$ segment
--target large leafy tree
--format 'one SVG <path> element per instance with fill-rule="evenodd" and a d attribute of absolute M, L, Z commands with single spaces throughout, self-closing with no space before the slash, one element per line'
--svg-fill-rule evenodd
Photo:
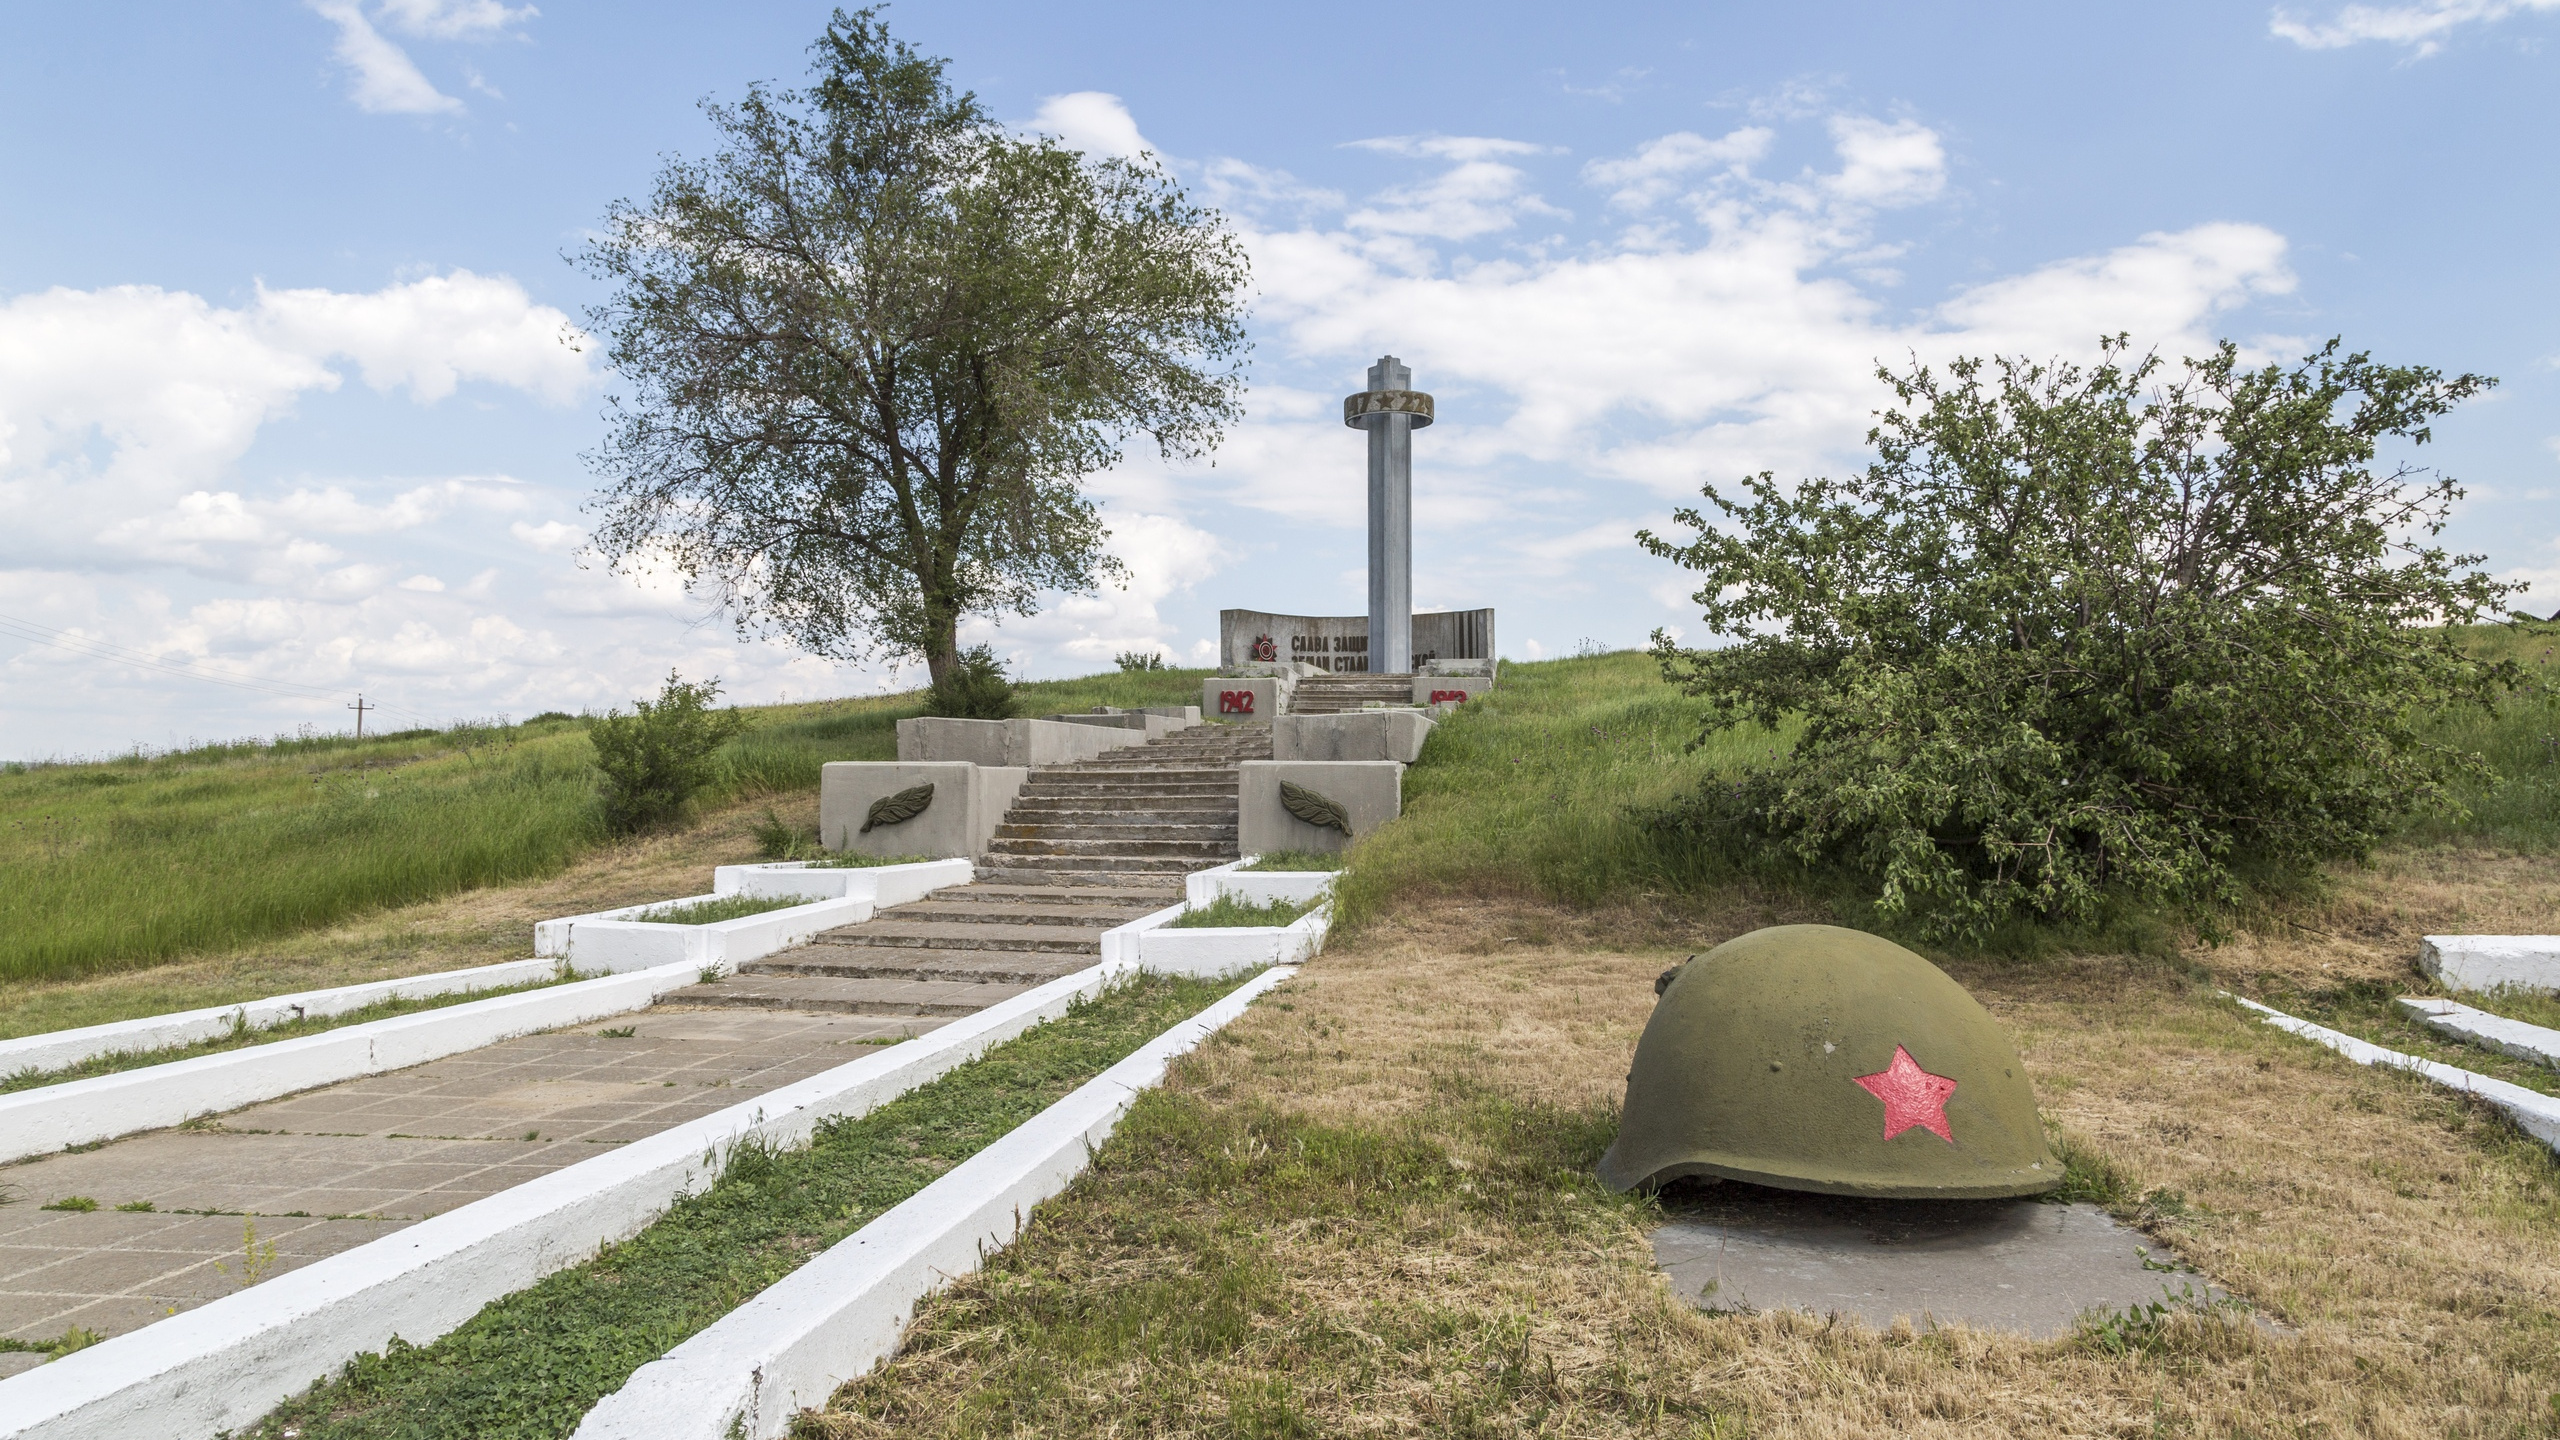
<path fill-rule="evenodd" d="M 668 161 L 646 204 L 617 203 L 581 260 L 613 293 L 590 317 L 624 390 L 610 399 L 608 441 L 588 459 L 605 483 L 594 544 L 617 567 L 668 565 L 723 603 L 741 629 L 781 634 L 818 655 L 923 657 L 937 682 L 954 666 L 964 617 L 1033 610 L 1044 591 L 1086 592 L 1119 572 L 1082 482 L 1142 435 L 1175 457 L 1213 449 L 1241 394 L 1243 251 L 1218 214 L 1191 204 L 1151 158 L 1093 160 L 1050 141 L 1012 136 L 867 10 L 837 15 L 815 47 L 814 81 L 800 93 L 753 87 L 737 106 L 705 105 L 724 145 L 709 161 Z"/>
<path fill-rule="evenodd" d="M 2230 344 L 2173 370 L 2114 339 L 2093 368 L 2002 359 L 1879 372 L 1894 398 L 1868 437 L 1878 458 L 1861 476 L 1782 487 L 1765 473 L 1676 517 L 1699 533 L 1678 544 L 1646 532 L 1640 542 L 1703 576 L 1696 599 L 1723 648 L 1691 649 L 1654 639 L 1667 676 L 1707 702 L 1708 727 L 1801 725 L 1793 751 L 1765 769 L 1709 785 L 1674 818 L 1727 841 L 1856 868 L 1876 878 L 1884 907 L 1939 935 L 1979 935 L 2016 913 L 2087 921 L 2111 891 L 2192 904 L 2232 897 L 2244 870 L 2358 854 L 2412 808 L 2445 803 L 2445 781 L 2479 760 L 2429 740 L 2431 722 L 2451 706 L 2492 704 L 2514 675 L 2470 657 L 2447 628 L 2496 611 L 2512 590 L 2431 543 L 2461 491 L 2444 476 L 2376 462 L 2383 441 L 2427 442 L 2431 421 L 2493 381 L 2376 363 L 2331 344 L 2295 366 L 2244 367 Z"/>

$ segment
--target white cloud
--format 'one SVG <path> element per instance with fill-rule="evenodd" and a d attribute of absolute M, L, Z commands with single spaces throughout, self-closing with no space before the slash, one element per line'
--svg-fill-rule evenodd
<path fill-rule="evenodd" d="M 1414 158 L 1430 158 L 1470 162 L 1501 156 L 1526 156 L 1559 152 L 1560 147 L 1494 137 L 1429 135 L 1375 137 L 1348 142 L 1348 148 L 1366 149 Z"/>
<path fill-rule="evenodd" d="M 1775 132 L 1765 127 L 1746 127 L 1712 140 L 1690 132 L 1676 132 L 1646 143 L 1628 158 L 1587 163 L 1581 172 L 1586 183 L 1611 190 L 1611 204 L 1623 209 L 1641 211 L 1676 192 L 1687 178 L 1702 170 L 1721 169 L 1739 178 L 1767 154 Z"/>
<path fill-rule="evenodd" d="M 400 46 L 381 34 L 352 0 L 310 0 L 310 8 L 339 28 L 335 56 L 353 73 L 352 97 L 359 108 L 370 113 L 399 114 L 431 114 L 458 113 L 465 109 L 460 101 L 437 90 Z"/>
<path fill-rule="evenodd" d="M 1121 97 L 1104 92 L 1086 91 L 1046 97 L 1029 125 L 1032 130 L 1056 136 L 1071 148 L 1101 157 L 1129 158 L 1155 149 L 1142 135 Z"/>
<path fill-rule="evenodd" d="M 520 542 L 545 554 L 565 555 L 574 554 L 585 542 L 585 532 L 581 527 L 561 521 L 548 521 L 538 524 L 517 521 L 509 527 L 511 534 Z"/>
<path fill-rule="evenodd" d="M 431 401 L 450 395 L 462 379 L 484 380 L 527 391 L 559 404 L 575 398 L 589 381 L 581 337 L 563 311 L 534 303 L 520 284 L 509 278 L 458 271 L 362 294 L 312 290 L 259 290 L 260 325 L 276 342 L 299 353 L 354 358 L 371 387 L 385 391 L 405 385 L 416 399 Z"/>
<path fill-rule="evenodd" d="M 1830 119 L 1829 128 L 1843 165 L 1840 172 L 1823 180 L 1826 189 L 1849 204 L 1882 207 L 1909 205 L 1935 198 L 1944 187 L 1945 153 L 1936 133 L 1910 120 L 1889 124 L 1866 117 L 1841 114 Z"/>
<path fill-rule="evenodd" d="M 2236 306 L 2292 290 L 2284 237 L 2257 225 L 2210 223 L 1983 283 L 1920 312 L 1888 311 L 1856 277 L 1881 252 L 1865 229 L 1883 208 L 1923 204 L 1945 192 L 1945 148 L 1934 133 L 1915 123 L 1836 115 L 1828 122 L 1838 168 L 1781 185 L 1752 181 L 1741 167 L 1768 151 L 1767 131 L 1740 130 L 1720 141 L 1673 135 L 1585 170 L 1586 178 L 1657 205 L 1683 186 L 1700 230 L 1643 220 L 1623 230 L 1620 243 L 1555 256 L 1420 264 L 1377 243 L 1364 205 L 1332 225 L 1250 231 L 1265 349 L 1325 367 L 1349 390 L 1367 358 L 1393 350 L 1439 398 L 1439 422 L 1418 445 L 1418 460 L 1444 492 L 1469 494 L 1464 515 L 1525 574 L 1554 572 L 1583 545 L 1622 544 L 1634 524 L 1593 524 L 1585 494 L 1594 483 L 1628 482 L 1657 497 L 1693 496 L 1699 482 L 1765 469 L 1815 474 L 1858 451 L 1876 401 L 1875 365 L 1993 351 L 2087 356 L 2100 336 L 2126 330 L 2171 354 L 2200 352 Z M 1213 477 L 1238 504 L 1350 528 L 1364 523 L 1355 453 L 1326 423 L 1335 395 L 1262 384 Z M 1489 226 L 1446 225 L 1440 237 L 1491 234 Z"/>
<path fill-rule="evenodd" d="M 2431 0 L 2415 5 L 2348 5 L 2326 22 L 2307 22 L 2280 8 L 2270 18 L 2270 33 L 2309 49 L 2333 49 L 2374 41 L 2410 48 L 2421 57 L 2439 52 L 2449 34 L 2463 25 L 2493 23 L 2517 14 L 2560 10 L 2560 0 Z"/>
<path fill-rule="evenodd" d="M 525 497 L 506 477 L 461 477 L 414 485 L 377 503 L 341 485 L 302 484 L 272 495 L 245 493 L 225 478 L 265 426 L 290 412 L 302 397 L 338 389 L 348 360 L 374 389 L 432 404 L 466 381 L 487 382 L 557 405 L 578 398 L 590 376 L 585 355 L 560 342 L 569 320 L 557 309 L 536 303 L 512 280 L 457 271 L 362 294 L 260 288 L 253 305 L 220 308 L 195 295 L 143 286 L 37 292 L 0 303 L 0 505 L 22 520 L 0 532 L 0 563 L 43 557 L 103 564 L 146 562 L 309 586 L 337 554 L 313 535 L 347 536 L 413 529 L 457 508 L 520 509 Z"/>
<path fill-rule="evenodd" d="M 382 19 L 406 34 L 441 40 L 485 40 L 500 37 L 511 27 L 536 17 L 540 12 L 531 5 L 511 7 L 494 0 L 381 0 L 378 12 Z"/>
<path fill-rule="evenodd" d="M 963 627 L 963 643 L 991 643 L 1003 654 L 1033 660 L 1070 659 L 1083 669 L 1107 668 L 1117 654 L 1127 650 L 1197 651 L 1199 646 L 1183 647 L 1161 608 L 1168 599 L 1216 576 L 1235 552 L 1216 536 L 1180 518 L 1167 515 L 1106 510 L 1110 550 L 1129 571 L 1126 588 L 1105 585 L 1095 595 L 1058 598 L 1035 616 L 977 620 Z"/>

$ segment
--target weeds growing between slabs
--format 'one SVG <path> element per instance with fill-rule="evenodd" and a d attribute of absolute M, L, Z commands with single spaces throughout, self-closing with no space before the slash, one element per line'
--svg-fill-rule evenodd
<path fill-rule="evenodd" d="M 809 1147 L 785 1152 L 741 1146 L 709 1191 L 680 1201 L 646 1230 L 485 1309 L 439 1341 L 362 1357 L 244 1433 L 268 1440 L 531 1440 L 568 1435 L 595 1401 L 619 1388 L 638 1367 L 700 1330 L 1174 1024 L 1213 1003 L 1234 984 L 1150 976 L 1116 987 L 861 1118 L 824 1125 Z"/>
<path fill-rule="evenodd" d="M 1289 925 L 1320 904 L 1320 900 L 1297 901 L 1280 899 L 1259 903 L 1243 900 L 1231 894 L 1221 894 L 1210 904 L 1186 911 L 1163 927 L 1168 929 L 1278 927 Z"/>

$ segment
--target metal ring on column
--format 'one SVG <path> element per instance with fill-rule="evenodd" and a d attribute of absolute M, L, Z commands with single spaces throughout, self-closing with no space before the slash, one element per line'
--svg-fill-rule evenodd
<path fill-rule="evenodd" d="M 1402 414 L 1412 416 L 1412 429 L 1425 428 L 1434 422 L 1434 399 L 1426 392 L 1390 389 L 1356 392 L 1344 397 L 1344 422 L 1348 427 L 1366 429 L 1363 420 L 1372 415 Z"/>

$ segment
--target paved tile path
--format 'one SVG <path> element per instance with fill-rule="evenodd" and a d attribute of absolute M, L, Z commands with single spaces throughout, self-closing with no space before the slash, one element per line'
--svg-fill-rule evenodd
<path fill-rule="evenodd" d="M 663 1007 L 573 1030 L 530 1036 L 390 1074 L 366 1077 L 230 1113 L 217 1124 L 152 1132 L 87 1152 L 59 1154 L 0 1169 L 11 1202 L 0 1208 L 0 1335 L 49 1340 L 74 1324 L 111 1336 L 232 1292 L 248 1284 L 244 1222 L 275 1255 L 256 1278 L 287 1271 L 591 1156 L 859 1057 L 869 1044 L 922 1032 L 944 1021 Z M 97 1211 L 67 1212 L 39 1208 L 77 1195 L 98 1202 Z M 0 1354 L 0 1374 L 42 1359 Z M 627 1039 L 597 1034 L 626 1024 L 637 1032 Z M 150 1213 L 115 1208 L 149 1203 Z"/>
<path fill-rule="evenodd" d="M 1237 761 L 1270 755 L 1269 726 L 1204 726 L 1078 764 L 1035 769 L 972 885 L 953 887 L 743 968 L 741 974 L 674 992 L 652 1009 L 245 1108 L 213 1122 L 0 1167 L 0 1336 L 47 1341 L 72 1326 L 118 1335 L 593 1155 L 856 1058 L 865 1044 L 916 1034 L 1096 962 L 1102 931 L 1180 900 L 1183 874 L 1236 858 Z M 0 1377 L 43 1362 L 42 1355 L 0 1354 Z M 88 1213 L 40 1209 L 74 1195 L 98 1202 Z M 628 1039 L 597 1032 L 631 1025 Z"/>

